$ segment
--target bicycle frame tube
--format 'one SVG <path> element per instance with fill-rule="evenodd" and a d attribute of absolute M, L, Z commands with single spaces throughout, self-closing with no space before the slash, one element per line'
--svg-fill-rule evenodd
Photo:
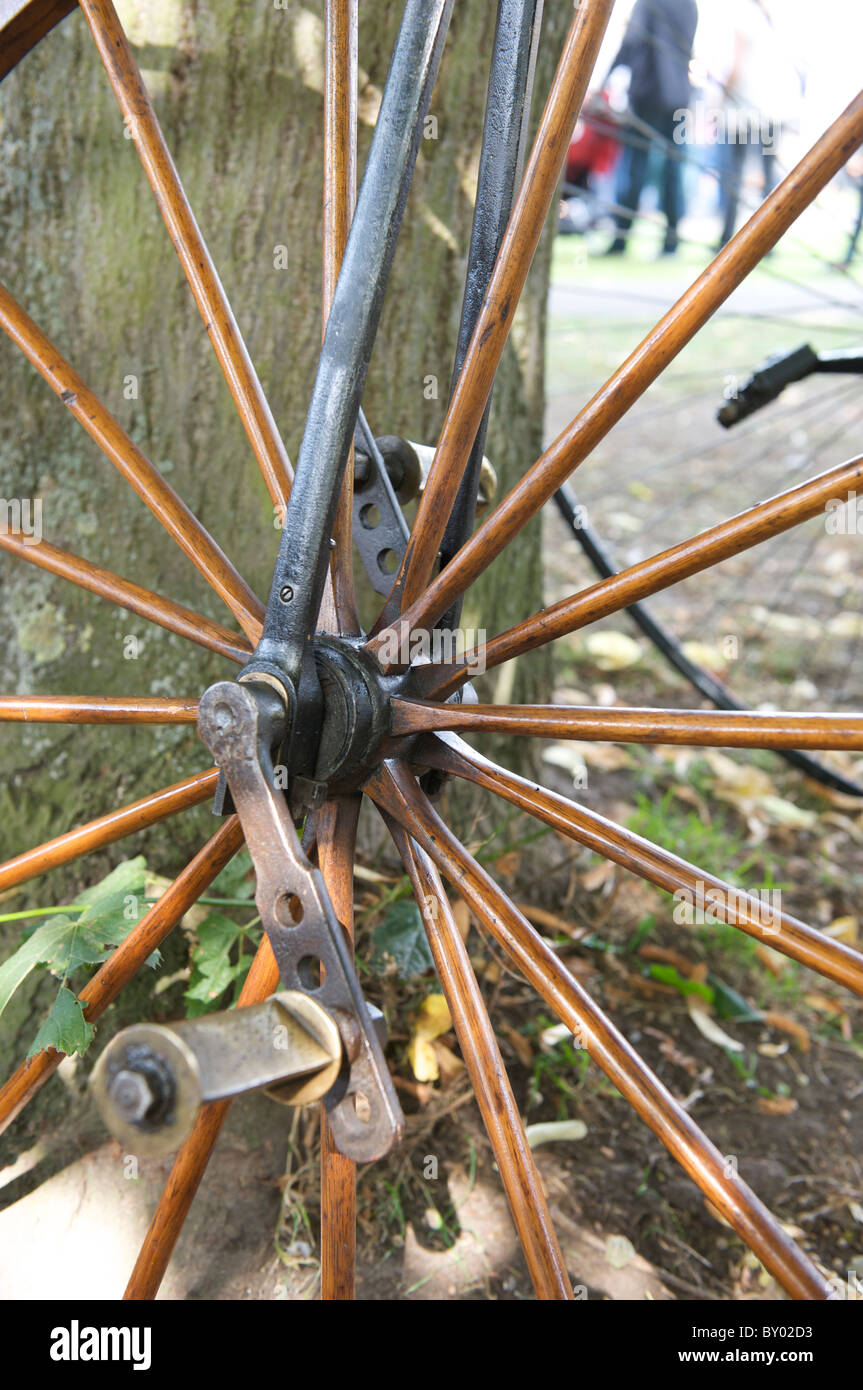
<path fill-rule="evenodd" d="M 328 566 L 328 548 L 341 484 L 422 131 L 447 32 L 453 0 L 408 0 L 396 43 L 352 225 L 333 299 L 289 501 L 261 640 L 246 670 L 271 671 L 297 688 L 308 637 L 315 628 Z"/>

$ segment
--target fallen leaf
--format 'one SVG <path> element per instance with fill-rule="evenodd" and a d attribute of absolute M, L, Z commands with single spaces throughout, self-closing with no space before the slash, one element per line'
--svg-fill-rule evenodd
<path fill-rule="evenodd" d="M 444 1088 L 461 1075 L 465 1068 L 465 1063 L 459 1056 L 448 1047 L 444 1039 L 436 1039 L 431 1044 L 438 1064 L 439 1078 Z"/>
<path fill-rule="evenodd" d="M 635 1258 L 636 1252 L 631 1242 L 627 1237 L 620 1235 L 613 1235 L 608 1237 L 605 1247 L 605 1259 L 610 1266 L 618 1269 L 623 1268 Z"/>
<path fill-rule="evenodd" d="M 561 1023 L 545 1029 L 539 1036 L 541 1049 L 545 1052 L 551 1052 L 558 1043 L 572 1037 L 572 1030 L 565 1024 Z"/>
<path fill-rule="evenodd" d="M 575 1141 L 583 1139 L 588 1133 L 587 1125 L 582 1120 L 571 1120 L 567 1121 L 543 1122 L 525 1126 L 525 1136 L 530 1148 L 533 1149 L 549 1142 Z"/>
<path fill-rule="evenodd" d="M 574 789 L 583 789 L 587 786 L 588 778 L 587 765 L 583 756 L 573 742 L 553 743 L 544 747 L 541 754 L 541 758 L 543 762 L 552 766 L 561 767 L 572 775 Z"/>
<path fill-rule="evenodd" d="M 756 1103 L 756 1107 L 760 1113 L 772 1116 L 784 1116 L 794 1113 L 798 1107 L 798 1101 L 792 1097 L 774 1096 L 772 1097 L 759 1097 Z"/>
<path fill-rule="evenodd" d="M 850 945 L 856 945 L 858 937 L 859 921 L 855 915 L 846 915 L 834 919 L 824 930 L 826 935 Z"/>
<path fill-rule="evenodd" d="M 645 1027 L 644 1032 L 660 1040 L 660 1054 L 673 1064 L 680 1067 L 691 1076 L 697 1075 L 697 1063 L 694 1058 L 680 1051 L 672 1037 L 660 1030 L 650 1027 Z"/>
<path fill-rule="evenodd" d="M 743 1045 L 722 1030 L 710 1014 L 707 1002 L 703 997 L 697 994 L 689 994 L 685 996 L 687 1009 L 692 1020 L 696 1027 L 703 1036 L 718 1046 L 737 1052 L 743 1051 Z"/>
<path fill-rule="evenodd" d="M 681 953 L 673 949 L 663 947 L 646 942 L 638 951 L 639 956 L 647 960 L 663 962 L 672 965 L 685 977 L 690 977 L 693 969 L 693 964 Z"/>
<path fill-rule="evenodd" d="M 785 1054 L 789 1049 L 790 1043 L 787 1040 L 779 1044 L 763 1043 L 758 1045 L 757 1050 L 760 1055 L 775 1059 Z"/>
<path fill-rule="evenodd" d="M 728 664 L 728 659 L 719 647 L 698 641 L 688 641 L 683 644 L 684 655 L 692 662 L 711 671 L 723 672 Z"/>
<path fill-rule="evenodd" d="M 439 1079 L 440 1073 L 438 1058 L 432 1043 L 436 1038 L 450 1030 L 453 1025 L 444 995 L 432 993 L 424 1000 L 415 1018 L 408 1052 L 409 1061 L 416 1080 L 420 1082 L 430 1082 Z"/>
<path fill-rule="evenodd" d="M 523 902 L 519 902 L 514 905 L 528 920 L 553 932 L 564 934 L 576 940 L 585 934 L 584 929 L 576 927 L 572 923 L 552 912 Z"/>
<path fill-rule="evenodd" d="M 804 1026 L 792 1018 L 777 1011 L 766 1011 L 763 1017 L 764 1022 L 769 1026 L 792 1035 L 797 1041 L 801 1052 L 808 1052 L 811 1046 L 809 1033 Z"/>
<path fill-rule="evenodd" d="M 768 794 L 760 798 L 758 805 L 774 823 L 797 829 L 812 829 L 817 823 L 818 817 L 816 812 L 802 808 L 787 800 L 772 794 Z"/>
<path fill-rule="evenodd" d="M 833 1015 L 841 1015 L 844 1011 L 844 1004 L 821 993 L 814 991 L 804 995 L 804 1002 L 818 1012 Z"/>
<path fill-rule="evenodd" d="M 580 878 L 581 885 L 587 892 L 594 892 L 606 883 L 615 874 L 616 868 L 615 864 L 610 861 L 603 861 L 587 871 Z"/>
<path fill-rule="evenodd" d="M 630 494 L 639 500 L 650 501 L 654 498 L 654 493 L 651 487 L 640 480 L 636 479 L 627 483 L 627 489 Z"/>
<path fill-rule="evenodd" d="M 782 976 L 788 965 L 788 958 L 773 949 L 763 944 L 757 944 L 755 952 L 757 959 L 777 978 Z"/>
<path fill-rule="evenodd" d="M 599 669 L 605 671 L 615 671 L 625 669 L 634 665 L 641 659 L 642 651 L 639 643 L 627 634 L 615 631 L 601 631 L 588 634 L 584 641 L 584 650 Z"/>
<path fill-rule="evenodd" d="M 385 874 L 356 862 L 354 865 L 354 876 L 360 880 L 375 883 L 392 883 L 397 881 L 394 876 Z"/>
<path fill-rule="evenodd" d="M 463 898 L 457 898 L 452 905 L 452 914 L 455 922 L 463 941 L 466 941 L 469 932 L 471 917 L 470 908 Z"/>
<path fill-rule="evenodd" d="M 863 637 L 863 616 L 859 613 L 845 612 L 837 615 L 829 620 L 826 625 L 826 631 L 835 636 L 857 638 Z"/>
<path fill-rule="evenodd" d="M 520 1063 L 527 1068 L 533 1068 L 533 1050 L 528 1039 L 511 1026 L 504 1024 L 503 1031 L 516 1054 Z"/>
<path fill-rule="evenodd" d="M 410 1079 L 397 1076 L 392 1076 L 393 1083 L 396 1088 L 412 1096 L 422 1106 L 426 1105 L 434 1098 L 435 1092 L 433 1085 L 425 1083 L 419 1083 Z"/>

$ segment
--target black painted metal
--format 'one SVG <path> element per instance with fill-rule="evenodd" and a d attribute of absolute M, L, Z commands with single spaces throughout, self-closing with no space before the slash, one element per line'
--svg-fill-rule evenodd
<path fill-rule="evenodd" d="M 642 602 L 636 602 L 625 610 L 636 625 L 679 672 L 718 709 L 745 710 L 751 708 L 738 699 L 721 683 L 687 657 L 674 637 L 649 611 Z M 582 510 L 570 488 L 565 484 L 555 495 L 555 503 L 580 546 L 602 578 L 611 578 L 618 570 L 596 533 L 582 518 Z M 807 754 L 791 750 L 781 750 L 778 755 L 809 777 L 834 790 L 856 797 L 863 796 L 863 787 L 835 772 Z"/>
<path fill-rule="evenodd" d="M 487 289 L 511 210 L 521 173 L 526 140 L 537 48 L 544 0 L 499 0 L 488 86 L 476 200 L 452 385 L 456 384 Z M 441 566 L 446 565 L 468 538 L 473 528 L 490 405 L 489 401 L 479 428 L 441 544 Z M 440 621 L 439 627 L 449 631 L 458 625 L 461 608 L 460 598 Z"/>
<path fill-rule="evenodd" d="M 354 428 L 425 117 L 441 58 L 454 0 L 407 0 L 331 309 L 299 454 L 261 639 L 247 669 L 279 674 L 296 690 L 307 645 L 316 625 L 327 569 L 331 536 L 340 485 Z"/>
<path fill-rule="evenodd" d="M 729 428 L 775 400 L 788 385 L 820 373 L 853 375 L 863 373 L 863 351 L 858 347 L 840 349 L 817 353 L 807 344 L 799 348 L 774 354 L 759 365 L 751 375 L 737 384 L 717 411 L 716 418 L 724 427 Z"/>
<path fill-rule="evenodd" d="M 392 587 L 394 570 L 403 557 L 409 532 L 383 457 L 362 410 L 360 410 L 355 437 L 356 448 L 368 462 L 365 472 L 358 470 L 355 480 L 353 503 L 353 539 L 370 582 L 375 591 L 383 596 L 388 595 Z M 387 569 L 382 558 L 390 554 L 395 555 L 395 566 Z"/>

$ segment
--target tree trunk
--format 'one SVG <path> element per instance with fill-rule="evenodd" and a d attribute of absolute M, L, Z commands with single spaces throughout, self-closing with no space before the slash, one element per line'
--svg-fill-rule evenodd
<path fill-rule="evenodd" d="M 76 11 L 23 60 L 1 87 L 3 281 L 216 537 L 254 588 L 265 597 L 279 536 L 266 492 L 82 16 Z M 118 5 L 188 193 L 292 456 L 297 452 L 320 339 L 323 27 L 321 3 L 246 4 L 244 0 L 126 0 Z M 433 442 L 443 418 L 459 315 L 495 6 L 477 2 L 456 5 L 428 137 L 423 142 L 364 401 L 373 430 Z M 4 498 L 42 498 L 44 538 L 230 625 L 220 602 L 15 348 L 4 339 L 0 380 L 0 491 Z M 193 696 L 227 671 L 225 662 L 18 560 L 0 554 L 0 639 L 7 654 L 1 681 L 4 691 Z M 100 730 L 18 725 L 0 729 L 0 859 L 207 765 L 192 727 Z M 504 492 L 536 456 L 542 444 L 544 311 L 550 250 L 546 237 L 502 363 L 487 446 Z M 505 563 L 495 566 L 468 601 L 463 623 L 497 632 L 541 603 L 540 533 L 532 525 Z M 402 7 L 396 0 L 365 0 L 360 9 L 360 164 L 362 168 Z M 174 870 L 214 825 L 202 808 L 146 836 L 147 857 L 165 871 Z M 542 108 L 568 17 L 566 7 L 549 6 L 537 73 L 535 114 Z M 537 661 L 490 677 L 490 692 L 516 699 L 541 698 L 545 669 Z M 40 898 L 62 891 L 81 871 L 72 867 L 39 888 Z M 108 853 L 102 867 L 138 847 L 128 841 Z"/>

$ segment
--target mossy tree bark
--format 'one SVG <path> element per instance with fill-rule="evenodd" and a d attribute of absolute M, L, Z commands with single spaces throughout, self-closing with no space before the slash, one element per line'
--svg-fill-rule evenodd
<path fill-rule="evenodd" d="M 21 63 L 0 88 L 2 279 L 209 528 L 258 592 L 265 596 L 278 539 L 273 511 L 83 19 L 74 12 Z M 121 0 L 118 4 L 190 198 L 291 453 L 299 444 L 320 336 L 323 25 L 321 4 L 238 0 Z M 443 418 L 461 299 L 495 6 L 476 2 L 456 6 L 428 139 L 424 139 L 368 385 L 365 406 L 376 432 L 433 440 Z M 230 621 L 216 597 L 11 344 L 2 343 L 0 491 L 5 498 L 41 497 L 44 537 L 222 621 Z M 226 671 L 222 661 L 19 561 L 0 555 L 0 639 L 6 652 L 1 685 L 6 691 L 194 695 Z M 206 764 L 193 730 L 18 727 L 0 729 L 0 855 L 1 859 Z M 500 372 L 487 448 L 505 491 L 542 446 L 544 316 L 550 247 L 542 245 Z M 541 603 L 540 532 L 534 525 L 471 594 L 463 622 L 496 632 Z M 360 164 L 362 168 L 402 7 L 396 0 L 363 0 L 360 19 Z M 213 827 L 203 808 L 146 837 L 148 858 L 170 873 Z M 541 110 L 568 17 L 565 7 L 549 6 L 537 75 L 535 114 Z M 547 698 L 546 668 L 537 661 L 496 677 L 507 698 Z M 83 872 L 77 867 L 38 889 L 51 895 Z M 140 847 L 125 841 L 100 866 Z"/>

